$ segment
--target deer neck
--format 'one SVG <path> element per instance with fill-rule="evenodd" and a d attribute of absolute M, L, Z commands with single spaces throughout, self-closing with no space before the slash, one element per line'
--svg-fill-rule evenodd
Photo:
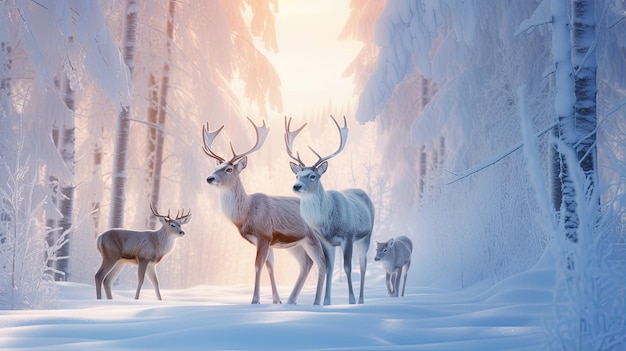
<path fill-rule="evenodd" d="M 168 235 L 165 226 L 162 226 L 161 229 L 155 232 L 156 241 L 155 246 L 157 254 L 156 260 L 160 260 L 164 256 L 174 249 L 176 242 L 176 237 L 174 236 Z"/>
<path fill-rule="evenodd" d="M 328 224 L 332 209 L 332 201 L 320 183 L 316 192 L 302 196 L 300 203 L 301 214 L 303 218 L 309 225 L 319 229 L 324 229 Z"/>
<path fill-rule="evenodd" d="M 224 213 L 233 223 L 238 224 L 242 223 L 247 216 L 250 205 L 250 198 L 246 192 L 239 178 L 237 179 L 234 186 L 222 192 L 221 199 L 221 205 Z"/>

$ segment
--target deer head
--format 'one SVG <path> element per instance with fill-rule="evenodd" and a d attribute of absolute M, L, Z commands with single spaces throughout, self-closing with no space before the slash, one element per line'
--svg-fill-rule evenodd
<path fill-rule="evenodd" d="M 291 118 L 288 121 L 285 116 L 285 142 L 288 155 L 296 162 L 290 162 L 291 171 L 296 175 L 297 182 L 293 185 L 293 191 L 301 195 L 313 192 L 320 188 L 320 180 L 322 175 L 326 172 L 328 165 L 328 160 L 336 156 L 342 151 L 346 144 L 348 133 L 346 118 L 342 118 L 345 126 L 341 127 L 334 117 L 330 115 L 339 132 L 340 136 L 340 144 L 338 149 L 333 153 L 327 156 L 323 157 L 310 146 L 307 147 L 319 158 L 312 166 L 306 166 L 300 157 L 299 153 L 293 154 L 293 143 L 297 135 L 306 125 L 306 123 L 299 128 L 293 131 L 290 130 Z"/>
<path fill-rule="evenodd" d="M 269 130 L 264 121 L 261 127 L 256 126 L 249 117 L 248 119 L 255 129 L 256 141 L 255 145 L 249 150 L 243 153 L 239 154 L 235 152 L 231 141 L 230 146 L 233 157 L 228 161 L 211 150 L 211 146 L 214 140 L 224 127 L 224 125 L 214 131 L 210 131 L 208 121 L 203 128 L 203 140 L 204 142 L 203 149 L 206 154 L 217 161 L 217 166 L 213 173 L 207 177 L 207 183 L 217 186 L 224 186 L 228 187 L 233 185 L 241 172 L 247 165 L 247 155 L 257 151 L 263 144 L 268 134 Z"/>
<path fill-rule="evenodd" d="M 159 214 L 157 210 L 156 211 L 151 203 L 150 208 L 154 216 L 158 217 L 161 223 L 169 235 L 177 235 L 181 237 L 185 235 L 185 232 L 181 228 L 181 226 L 189 222 L 191 218 L 191 214 L 190 209 L 186 215 L 184 212 L 184 207 L 181 214 L 177 211 L 176 217 L 171 219 L 169 208 L 167 215 L 163 215 Z"/>

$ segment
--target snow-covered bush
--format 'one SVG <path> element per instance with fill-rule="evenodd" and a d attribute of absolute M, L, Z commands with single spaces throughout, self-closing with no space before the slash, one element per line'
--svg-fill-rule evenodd
<path fill-rule="evenodd" d="M 43 307 L 52 302 L 57 290 L 53 277 L 54 272 L 46 263 L 56 260 L 55 252 L 65 241 L 66 235 L 61 235 L 53 245 L 48 245 L 46 238 L 47 232 L 55 228 L 45 228 L 40 220 L 46 201 L 42 183 L 37 179 L 37 171 L 32 169 L 33 163 L 30 156 L 26 154 L 23 132 L 17 143 L 10 143 L 7 137 L 2 142 L 2 149 L 5 153 L 0 161 L 1 172 L 3 180 L 0 186 L 0 201 L 3 227 L 0 231 L 0 309 L 26 309 Z"/>

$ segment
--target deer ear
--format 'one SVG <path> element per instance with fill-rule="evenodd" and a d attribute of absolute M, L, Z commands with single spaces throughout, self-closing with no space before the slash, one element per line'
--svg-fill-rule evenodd
<path fill-rule="evenodd" d="M 165 225 L 166 223 L 166 219 L 163 217 L 158 217 L 159 221 L 162 225 Z"/>
<path fill-rule="evenodd" d="M 389 239 L 388 243 L 389 247 L 393 247 L 395 242 L 393 238 L 392 238 L 390 239 Z"/>
<path fill-rule="evenodd" d="M 240 171 L 247 167 L 247 156 L 242 157 L 240 160 L 235 166 L 238 171 Z"/>
<path fill-rule="evenodd" d="M 328 166 L 328 162 L 327 161 L 323 161 L 316 169 L 316 171 L 321 175 L 323 175 L 326 171 Z"/>
<path fill-rule="evenodd" d="M 295 174 L 300 173 L 298 172 L 302 171 L 302 167 L 298 165 L 293 162 L 290 161 L 289 164 L 292 171 Z"/>

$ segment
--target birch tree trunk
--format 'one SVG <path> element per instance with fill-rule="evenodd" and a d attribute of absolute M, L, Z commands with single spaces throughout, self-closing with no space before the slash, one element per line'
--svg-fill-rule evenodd
<path fill-rule="evenodd" d="M 123 106 L 118 118 L 114 151 L 114 156 L 112 176 L 111 200 L 109 222 L 109 227 L 122 227 L 124 222 L 124 211 L 126 192 L 125 188 L 127 177 L 127 167 L 128 149 L 130 134 L 130 104 Z M 134 61 L 136 41 L 138 7 L 137 0 L 127 0 L 126 15 L 124 34 L 124 48 L 123 53 L 124 61 L 128 68 L 132 77 L 134 69 Z"/>
<path fill-rule="evenodd" d="M 557 89 L 555 100 L 555 109 L 557 114 L 559 139 L 562 145 L 558 147 L 572 148 L 577 142 L 574 123 L 574 107 L 575 99 L 573 79 L 573 69 L 571 61 L 571 40 L 569 27 L 568 2 L 563 0 L 551 0 L 552 17 L 552 48 L 555 66 L 555 77 Z M 561 152 L 560 157 L 560 168 L 561 196 L 562 203 L 561 210 L 565 227 L 565 235 L 572 243 L 577 241 L 578 218 L 576 212 L 576 194 L 574 184 L 571 178 L 569 166 Z"/>
<path fill-rule="evenodd" d="M 166 55 L 163 67 L 160 88 L 156 122 L 156 126 L 151 126 L 150 136 L 154 136 L 154 150 L 148 166 L 150 167 L 149 171 L 151 184 L 150 201 L 157 209 L 159 204 L 163 154 L 165 121 L 167 114 L 167 99 L 169 87 L 170 62 L 171 56 L 171 44 L 173 40 L 173 25 L 175 10 L 175 0 L 170 0 L 169 3 L 166 31 L 167 36 L 166 41 Z M 150 215 L 148 218 L 148 228 L 154 229 L 156 225 L 156 217 Z"/>
<path fill-rule="evenodd" d="M 595 135 L 596 121 L 596 75 L 597 65 L 593 46 L 595 41 L 595 14 L 593 0 L 571 0 L 571 24 L 568 15 L 568 5 L 566 1 L 553 0 L 553 52 L 555 59 L 557 82 L 556 108 L 558 116 L 559 139 L 565 148 L 574 150 L 579 166 L 585 176 L 586 182 L 583 187 L 576 188 L 571 175 L 573 163 L 566 161 L 562 154 L 560 159 L 561 193 L 561 208 L 566 238 L 573 243 L 577 243 L 579 239 L 578 231 L 580 222 L 577 206 L 577 191 L 592 191 L 595 179 L 596 161 Z"/>
<path fill-rule="evenodd" d="M 159 102 L 158 97 L 158 85 L 156 81 L 156 78 L 152 72 L 149 76 L 148 87 L 148 100 L 147 115 L 146 119 L 149 125 L 147 137 L 147 149 L 146 154 L 147 158 L 146 181 L 147 187 L 146 198 L 148 202 L 152 201 L 153 184 L 155 165 L 156 150 L 158 126 L 158 106 Z M 145 214 L 146 218 L 146 227 L 154 230 L 154 221 L 152 221 L 150 214 L 146 208 Z M 158 203 L 152 204 L 158 208 Z"/>
<path fill-rule="evenodd" d="M 613 298 L 605 291 L 606 267 L 600 253 L 597 226 L 599 219 L 599 196 L 594 186 L 596 179 L 596 99 L 597 91 L 596 74 L 597 68 L 595 48 L 596 41 L 594 0 L 552 0 L 553 26 L 552 46 L 556 67 L 556 82 L 557 86 L 556 107 L 558 118 L 562 205 L 559 213 L 565 238 L 555 238 L 560 246 L 560 257 L 556 269 L 557 282 L 555 292 L 555 311 L 558 322 L 557 343 L 561 349 L 594 350 L 607 349 L 607 345 L 614 341 L 607 326 L 612 324 L 603 306 Z M 623 324 L 619 332 L 623 335 Z"/>
<path fill-rule="evenodd" d="M 68 281 L 70 273 L 69 261 L 70 245 L 70 233 L 73 222 L 73 208 L 74 190 L 73 179 L 60 179 L 53 174 L 49 174 L 47 178 L 51 193 L 50 202 L 56 210 L 46 215 L 46 226 L 48 230 L 46 237 L 47 246 L 51 249 L 53 254 L 45 259 L 48 267 L 52 268 L 52 275 L 55 281 Z M 73 178 L 75 166 L 75 125 L 74 121 L 75 103 L 75 96 L 67 76 L 63 75 L 62 79 L 55 79 L 56 87 L 63 92 L 64 105 L 68 108 L 61 117 L 63 120 L 61 129 L 55 122 L 51 132 L 53 142 L 61 157 L 69 175 Z"/>
<path fill-rule="evenodd" d="M 102 144 L 99 140 L 94 146 L 93 157 L 93 165 L 94 169 L 91 175 L 97 179 L 102 179 Z M 92 217 L 91 217 L 94 230 L 94 240 L 99 235 L 99 231 L 100 207 L 101 209 L 100 201 L 102 200 L 100 192 L 98 195 L 92 198 L 91 206 L 92 212 Z"/>
<path fill-rule="evenodd" d="M 597 122 L 596 105 L 597 87 L 596 78 L 597 64 L 595 48 L 596 40 L 596 26 L 594 0 L 573 0 L 572 5 L 572 64 L 574 72 L 574 88 L 576 99 L 574 107 L 574 115 L 577 139 L 576 152 L 580 165 L 586 177 L 590 181 L 589 189 L 593 189 L 596 167 L 596 128 Z"/>
<path fill-rule="evenodd" d="M 65 281 L 69 280 L 71 271 L 70 270 L 69 262 L 71 231 L 73 219 L 74 186 L 72 178 L 71 180 L 61 182 L 60 192 L 60 196 L 58 204 L 59 211 L 62 216 L 58 222 L 63 244 L 60 245 L 56 253 L 56 259 L 55 264 L 57 271 L 55 274 L 55 280 L 60 281 Z M 74 119 L 75 105 L 75 94 L 70 85 L 70 81 L 66 78 L 64 83 L 64 100 L 65 104 L 68 109 L 68 117 L 65 119 L 60 139 L 59 150 L 65 165 L 72 177 L 75 172 L 75 123 Z"/>

